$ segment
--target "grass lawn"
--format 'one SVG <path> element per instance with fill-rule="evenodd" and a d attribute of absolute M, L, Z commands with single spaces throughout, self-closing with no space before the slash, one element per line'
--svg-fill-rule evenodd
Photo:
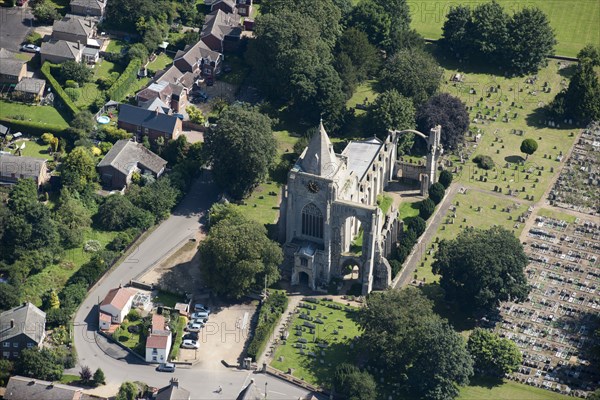
<path fill-rule="evenodd" d="M 48 159 L 48 160 L 52 159 L 48 152 L 48 148 L 49 146 L 37 141 L 31 140 L 23 141 L 25 140 L 20 140 L 15 142 L 16 146 L 21 146 L 22 143 L 25 143 L 25 149 L 22 150 L 22 155 L 25 156 L 37 158 Z M 14 154 L 17 150 L 10 150 Z"/>
<path fill-rule="evenodd" d="M 124 41 L 123 41 L 116 39 L 111 39 L 107 47 L 107 52 L 118 53 L 119 55 L 124 48 L 128 47 L 128 44 Z"/>
<path fill-rule="evenodd" d="M 50 288 L 55 288 L 57 292 L 61 290 L 67 281 L 84 263 L 88 262 L 91 257 L 92 253 L 84 252 L 83 245 L 79 248 L 67 250 L 60 263 L 49 266 L 37 274 L 28 277 L 26 281 L 20 288 L 22 301 L 29 301 L 41 307 L 41 296 Z M 118 232 L 109 232 L 90 230 L 85 234 L 84 243 L 88 240 L 98 240 L 103 247 L 112 240 Z"/>
<path fill-rule="evenodd" d="M 497 0 L 511 14 L 527 6 L 536 6 L 546 13 L 555 32 L 558 43 L 555 49 L 555 55 L 576 56 L 577 52 L 585 45 L 589 43 L 597 44 L 600 33 L 600 3 L 596 0 L 533 0 L 522 3 L 509 0 Z M 411 26 L 425 37 L 435 39 L 441 37 L 442 27 L 450 6 L 461 4 L 473 6 L 487 1 L 479 0 L 464 2 L 427 0 L 416 2 L 410 2 L 412 21 Z"/>
<path fill-rule="evenodd" d="M 85 83 L 83 86 L 77 89 L 80 94 L 79 98 L 75 101 L 75 105 L 82 110 L 87 108 L 96 101 L 96 99 L 102 96 L 102 93 L 95 81 Z"/>
<path fill-rule="evenodd" d="M 113 339 L 118 341 L 125 346 L 131 349 L 135 352 L 145 357 L 145 340 L 142 340 L 145 338 L 140 329 L 140 332 L 134 333 L 128 331 L 128 328 L 132 326 L 138 326 L 142 325 L 142 320 L 140 319 L 136 321 L 131 321 L 123 322 L 120 327 L 113 334 Z"/>
<path fill-rule="evenodd" d="M 378 95 L 374 90 L 375 80 L 368 80 L 358 85 L 355 91 L 351 98 L 347 101 L 346 106 L 348 108 L 356 107 L 357 104 L 365 104 L 365 99 L 367 99 L 367 104 L 368 104 L 374 101 Z M 358 110 L 355 111 L 357 115 L 365 114 L 365 110 Z"/>
<path fill-rule="evenodd" d="M 122 73 L 124 69 L 120 64 L 116 64 L 106 60 L 102 60 L 99 64 L 97 64 L 94 70 L 94 79 L 97 79 L 101 77 L 109 77 L 110 73 L 115 72 Z"/>
<path fill-rule="evenodd" d="M 527 211 L 528 206 L 511 201 L 510 198 L 499 198 L 493 195 L 470 190 L 465 194 L 457 194 L 452 205 L 457 206 L 453 225 L 449 223 L 453 212 L 449 210 L 444 221 L 439 226 L 436 237 L 440 239 L 453 239 L 467 226 L 486 229 L 494 225 L 499 225 L 511 230 L 518 236 L 524 225 L 517 222 L 518 216 Z M 439 276 L 432 274 L 431 265 L 433 261 L 433 253 L 430 247 L 421 249 L 423 267 L 419 265 L 416 271 L 418 278 L 428 283 L 439 281 Z M 504 212 L 507 208 L 511 212 Z M 515 224 L 520 225 L 514 229 Z M 480 206 L 482 211 L 477 211 Z M 434 251 L 438 245 L 434 245 Z"/>
<path fill-rule="evenodd" d="M 479 400 L 483 399 L 506 400 L 526 399 L 529 400 L 561 400 L 572 399 L 572 397 L 563 395 L 539 388 L 534 387 L 508 380 L 504 380 L 502 385 L 493 385 L 493 382 L 483 379 L 472 379 L 471 385 L 460 388 L 460 393 L 457 400 Z"/>
<path fill-rule="evenodd" d="M 153 300 L 153 302 L 162 304 L 168 307 L 174 307 L 176 303 L 181 302 L 185 300 L 184 296 L 177 294 L 164 291 L 159 291 L 157 295 Z"/>
<path fill-rule="evenodd" d="M 309 332 L 309 328 L 305 326 L 298 337 L 296 327 L 301 326 L 306 320 L 299 318 L 300 313 L 295 314 L 290 324 L 292 328 L 289 333 L 289 339 L 277 348 L 274 359 L 270 366 L 285 372 L 292 368 L 292 375 L 313 384 L 320 385 L 328 384 L 326 380 L 331 377 L 336 366 L 345 361 L 349 361 L 351 351 L 350 342 L 354 337 L 359 335 L 358 327 L 354 319 L 355 311 L 337 310 L 329 308 L 325 305 L 339 305 L 345 308 L 342 304 L 321 300 L 316 306 L 316 310 L 310 310 L 303 308 L 299 309 L 301 313 L 307 313 L 314 318 L 319 318 L 325 323 L 321 324 L 315 323 L 314 335 Z M 306 355 L 300 354 L 301 349 L 294 347 L 302 337 L 307 341 L 303 350 Z M 327 348 L 321 348 L 314 344 L 315 340 L 325 341 L 329 344 Z M 309 352 L 314 352 L 316 357 L 309 356 Z"/>
<path fill-rule="evenodd" d="M 25 120 L 67 128 L 69 126 L 67 122 L 59 112 L 53 106 L 44 106 L 30 105 L 19 103 L 8 102 L 4 100 L 0 100 L 0 117 L 14 118 L 16 116 L 24 116 Z"/>
<path fill-rule="evenodd" d="M 384 194 L 381 194 L 377 196 L 377 203 L 379 207 L 384 215 L 388 212 L 390 208 L 393 203 L 393 199 L 389 196 Z"/>
<path fill-rule="evenodd" d="M 415 202 L 403 202 L 400 204 L 399 211 L 399 219 L 404 220 L 419 215 L 419 211 Z"/>
<path fill-rule="evenodd" d="M 67 384 L 77 383 L 80 379 L 80 377 L 79 375 L 75 375 L 65 374 L 61 377 L 60 382 L 60 383 Z"/>
<path fill-rule="evenodd" d="M 576 219 L 576 217 L 572 215 L 545 208 L 541 208 L 537 210 L 537 214 L 535 215 L 553 218 L 559 220 L 563 220 L 569 223 L 574 223 Z"/>
<path fill-rule="evenodd" d="M 167 66 L 173 63 L 173 59 L 164 52 L 158 55 L 155 60 L 149 63 L 147 67 L 148 67 L 148 69 L 155 72 L 163 69 Z"/>

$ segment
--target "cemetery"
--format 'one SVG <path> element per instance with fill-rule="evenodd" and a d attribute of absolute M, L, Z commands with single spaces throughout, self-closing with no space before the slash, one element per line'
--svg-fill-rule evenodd
<path fill-rule="evenodd" d="M 597 366 L 600 360 L 592 348 L 598 345 L 599 339 L 595 332 L 600 326 L 600 298 L 597 293 L 600 288 L 600 274 L 598 259 L 600 252 L 600 225 L 598 220 L 576 219 L 572 222 L 544 216 L 537 216 L 525 239 L 525 250 L 531 260 L 525 272 L 533 289 L 524 303 L 507 302 L 501 306 L 501 316 L 495 324 L 498 333 L 515 341 L 524 354 L 522 367 L 510 378 L 516 381 L 570 395 L 583 396 L 600 377 Z"/>
<path fill-rule="evenodd" d="M 549 195 L 549 199 L 553 205 L 563 208 L 572 209 L 587 214 L 600 215 L 600 197 L 598 193 L 598 187 L 600 183 L 600 124 L 597 122 L 592 124 L 582 132 L 580 137 L 575 144 L 571 154 L 567 160 L 563 169 L 557 181 Z"/>

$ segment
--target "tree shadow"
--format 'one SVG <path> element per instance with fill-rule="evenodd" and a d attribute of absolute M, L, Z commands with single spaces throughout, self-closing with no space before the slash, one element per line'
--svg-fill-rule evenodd
<path fill-rule="evenodd" d="M 546 127 L 544 122 L 549 119 L 546 111 L 543 106 L 540 106 L 527 115 L 525 119 L 527 126 L 539 129 Z"/>
<path fill-rule="evenodd" d="M 522 157 L 517 155 L 513 155 L 509 156 L 506 156 L 504 160 L 510 163 L 519 163 L 524 161 L 526 160 Z"/>
<path fill-rule="evenodd" d="M 479 386 L 484 387 L 487 389 L 492 389 L 501 385 L 504 384 L 503 379 L 498 377 L 478 376 L 473 376 L 470 380 L 469 386 Z"/>
<path fill-rule="evenodd" d="M 573 75 L 574 75 L 576 71 L 577 65 L 576 63 L 573 63 L 564 68 L 559 69 L 558 74 L 562 77 L 566 79 L 571 79 Z"/>
<path fill-rule="evenodd" d="M 445 292 L 438 283 L 430 283 L 420 286 L 422 293 L 428 298 L 433 301 L 434 304 L 433 311 L 443 318 L 447 319 L 448 321 L 458 332 L 467 331 L 474 329 L 476 325 L 476 319 L 472 316 L 465 313 L 458 304 L 448 301 L 445 297 Z"/>
<path fill-rule="evenodd" d="M 426 43 L 425 50 L 435 57 L 440 66 L 446 70 L 455 70 L 466 74 L 470 73 L 477 74 L 485 74 L 495 76 L 500 76 L 505 77 L 510 75 L 508 73 L 497 66 L 489 64 L 485 59 L 475 58 L 467 60 L 459 60 L 446 54 L 440 46 L 436 43 Z M 452 77 L 442 77 L 445 79 L 449 79 Z"/>

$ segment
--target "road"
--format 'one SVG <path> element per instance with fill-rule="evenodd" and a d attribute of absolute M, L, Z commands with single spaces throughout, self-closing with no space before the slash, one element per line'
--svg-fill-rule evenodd
<path fill-rule="evenodd" d="M 179 379 L 180 385 L 193 393 L 192 399 L 211 399 L 215 398 L 228 399 L 235 398 L 243 387 L 253 378 L 261 391 L 268 381 L 268 399 L 296 399 L 308 392 L 273 377 L 227 368 L 221 365 L 206 367 L 199 365 L 188 369 L 178 368 L 174 374 L 156 372 L 153 366 L 147 365 L 136 357 L 119 350 L 116 346 L 107 345 L 96 332 L 98 325 L 97 302 L 105 296 L 110 289 L 130 281 L 159 261 L 188 238 L 201 227 L 201 216 L 217 198 L 217 190 L 214 184 L 208 180 L 208 173 L 196 181 L 188 194 L 170 217 L 148 236 L 125 260 L 102 279 L 91 289 L 76 314 L 74 322 L 74 344 L 78 354 L 78 368 L 70 373 L 78 371 L 81 366 L 88 365 L 92 370 L 101 367 L 106 376 L 107 384 L 93 392 L 107 396 L 115 394 L 122 381 L 140 381 L 156 387 L 166 386 L 173 375 Z M 221 385 L 224 391 L 220 394 L 214 392 Z"/>

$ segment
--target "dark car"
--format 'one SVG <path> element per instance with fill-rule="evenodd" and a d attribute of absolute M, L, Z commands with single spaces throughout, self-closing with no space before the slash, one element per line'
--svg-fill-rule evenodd
<path fill-rule="evenodd" d="M 176 367 L 175 368 L 175 364 L 171 363 L 161 363 L 156 369 L 157 371 L 166 372 L 174 372 Z"/>
<path fill-rule="evenodd" d="M 199 334 L 196 332 L 190 332 L 183 336 L 184 341 L 185 340 L 196 340 L 196 342 L 199 338 Z"/>

